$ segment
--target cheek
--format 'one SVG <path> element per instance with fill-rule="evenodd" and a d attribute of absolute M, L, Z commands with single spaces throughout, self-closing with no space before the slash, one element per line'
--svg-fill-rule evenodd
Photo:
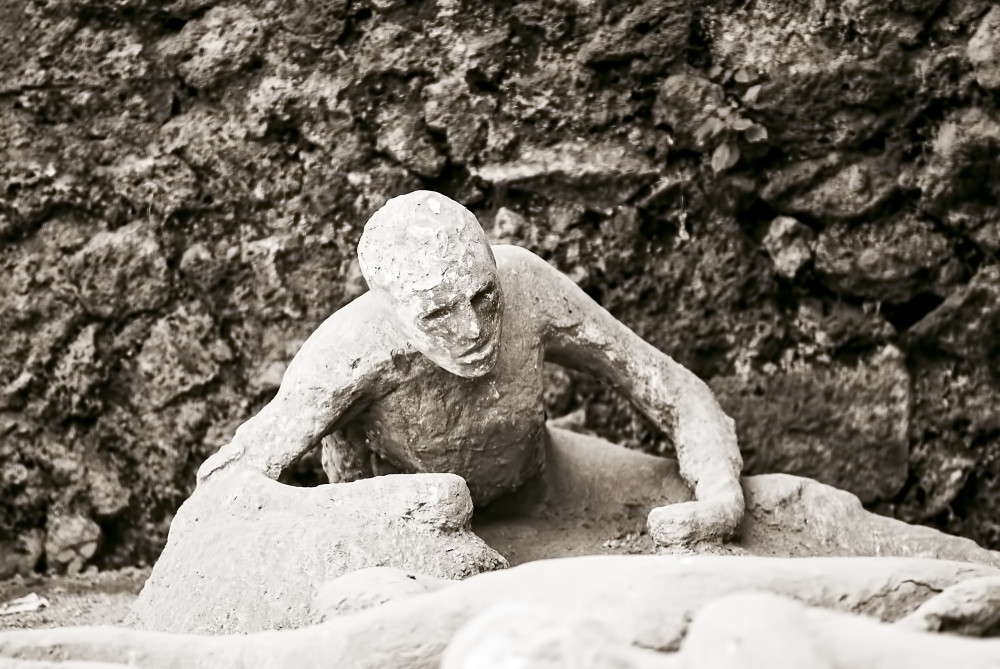
<path fill-rule="evenodd" d="M 492 333 L 499 332 L 503 318 L 504 308 L 504 302 L 502 296 L 497 298 L 497 302 L 489 305 L 489 309 L 480 315 L 480 321 L 486 329 Z"/>
<path fill-rule="evenodd" d="M 415 321 L 406 325 L 405 331 L 411 342 L 412 343 L 423 349 L 438 348 L 443 348 L 444 344 L 447 340 L 447 334 L 440 325 L 425 324 Z"/>

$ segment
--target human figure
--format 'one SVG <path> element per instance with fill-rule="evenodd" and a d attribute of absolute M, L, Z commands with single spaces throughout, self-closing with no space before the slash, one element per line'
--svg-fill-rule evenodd
<path fill-rule="evenodd" d="M 633 401 L 650 419 L 673 436 L 680 473 L 694 493 L 695 500 L 652 509 L 647 522 L 653 541 L 662 547 L 722 541 L 734 533 L 744 514 L 744 501 L 739 479 L 742 461 L 733 427 L 704 381 L 625 327 L 562 274 L 529 251 L 515 246 L 490 246 L 476 217 L 457 202 L 435 192 L 419 191 L 392 199 L 368 221 L 359 245 L 360 266 L 371 290 L 332 315 L 310 336 L 290 364 L 274 399 L 238 429 L 232 441 L 206 460 L 198 474 L 199 483 L 221 469 L 237 465 L 253 467 L 273 478 L 322 440 L 324 466 L 332 482 L 347 482 L 383 473 L 450 472 L 465 478 L 477 509 L 517 489 L 543 471 L 549 435 L 542 404 L 544 359 L 595 375 Z"/>

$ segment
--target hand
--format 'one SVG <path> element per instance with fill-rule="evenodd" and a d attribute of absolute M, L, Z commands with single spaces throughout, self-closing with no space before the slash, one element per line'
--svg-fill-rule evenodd
<path fill-rule="evenodd" d="M 658 548 L 691 549 L 699 545 L 718 545 L 731 537 L 737 529 L 743 515 L 743 500 L 742 495 L 728 499 L 724 497 L 706 500 L 684 502 L 655 508 L 648 514 L 647 525 L 651 537 Z"/>
<path fill-rule="evenodd" d="M 197 474 L 197 485 L 201 485 L 212 475 L 216 472 L 229 466 L 233 463 L 238 461 L 244 456 L 244 448 L 231 442 L 221 448 L 214 454 L 207 458 L 200 467 Z"/>

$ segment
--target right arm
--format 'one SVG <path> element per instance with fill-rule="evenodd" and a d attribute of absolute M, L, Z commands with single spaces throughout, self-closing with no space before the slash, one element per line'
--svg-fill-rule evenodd
<path fill-rule="evenodd" d="M 232 440 L 204 462 L 197 473 L 199 484 L 217 471 L 237 463 L 258 470 L 275 479 L 302 455 L 319 444 L 320 440 L 333 429 L 335 424 L 368 390 L 379 355 L 381 338 L 375 335 L 382 328 L 372 327 L 373 312 L 364 296 L 332 315 L 310 336 L 290 363 L 275 397 L 262 410 L 239 427 Z"/>

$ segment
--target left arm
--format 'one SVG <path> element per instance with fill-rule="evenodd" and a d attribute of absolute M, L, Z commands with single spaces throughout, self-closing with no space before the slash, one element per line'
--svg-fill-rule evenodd
<path fill-rule="evenodd" d="M 636 404 L 640 410 L 664 430 L 673 435 L 681 475 L 694 491 L 702 518 L 670 518 L 668 524 L 681 523 L 684 527 L 660 527 L 658 532 L 652 515 L 649 526 L 658 543 L 690 543 L 728 536 L 735 530 L 743 516 L 743 499 L 739 481 L 742 461 L 732 420 L 724 413 L 709 387 L 693 373 L 641 338 L 594 301 L 567 277 L 529 251 L 507 250 L 515 272 L 525 275 L 518 281 L 533 317 L 543 324 L 542 335 L 546 358 L 564 366 L 593 374 L 606 381 Z M 653 512 L 660 517 L 685 515 L 680 508 L 677 513 Z"/>

